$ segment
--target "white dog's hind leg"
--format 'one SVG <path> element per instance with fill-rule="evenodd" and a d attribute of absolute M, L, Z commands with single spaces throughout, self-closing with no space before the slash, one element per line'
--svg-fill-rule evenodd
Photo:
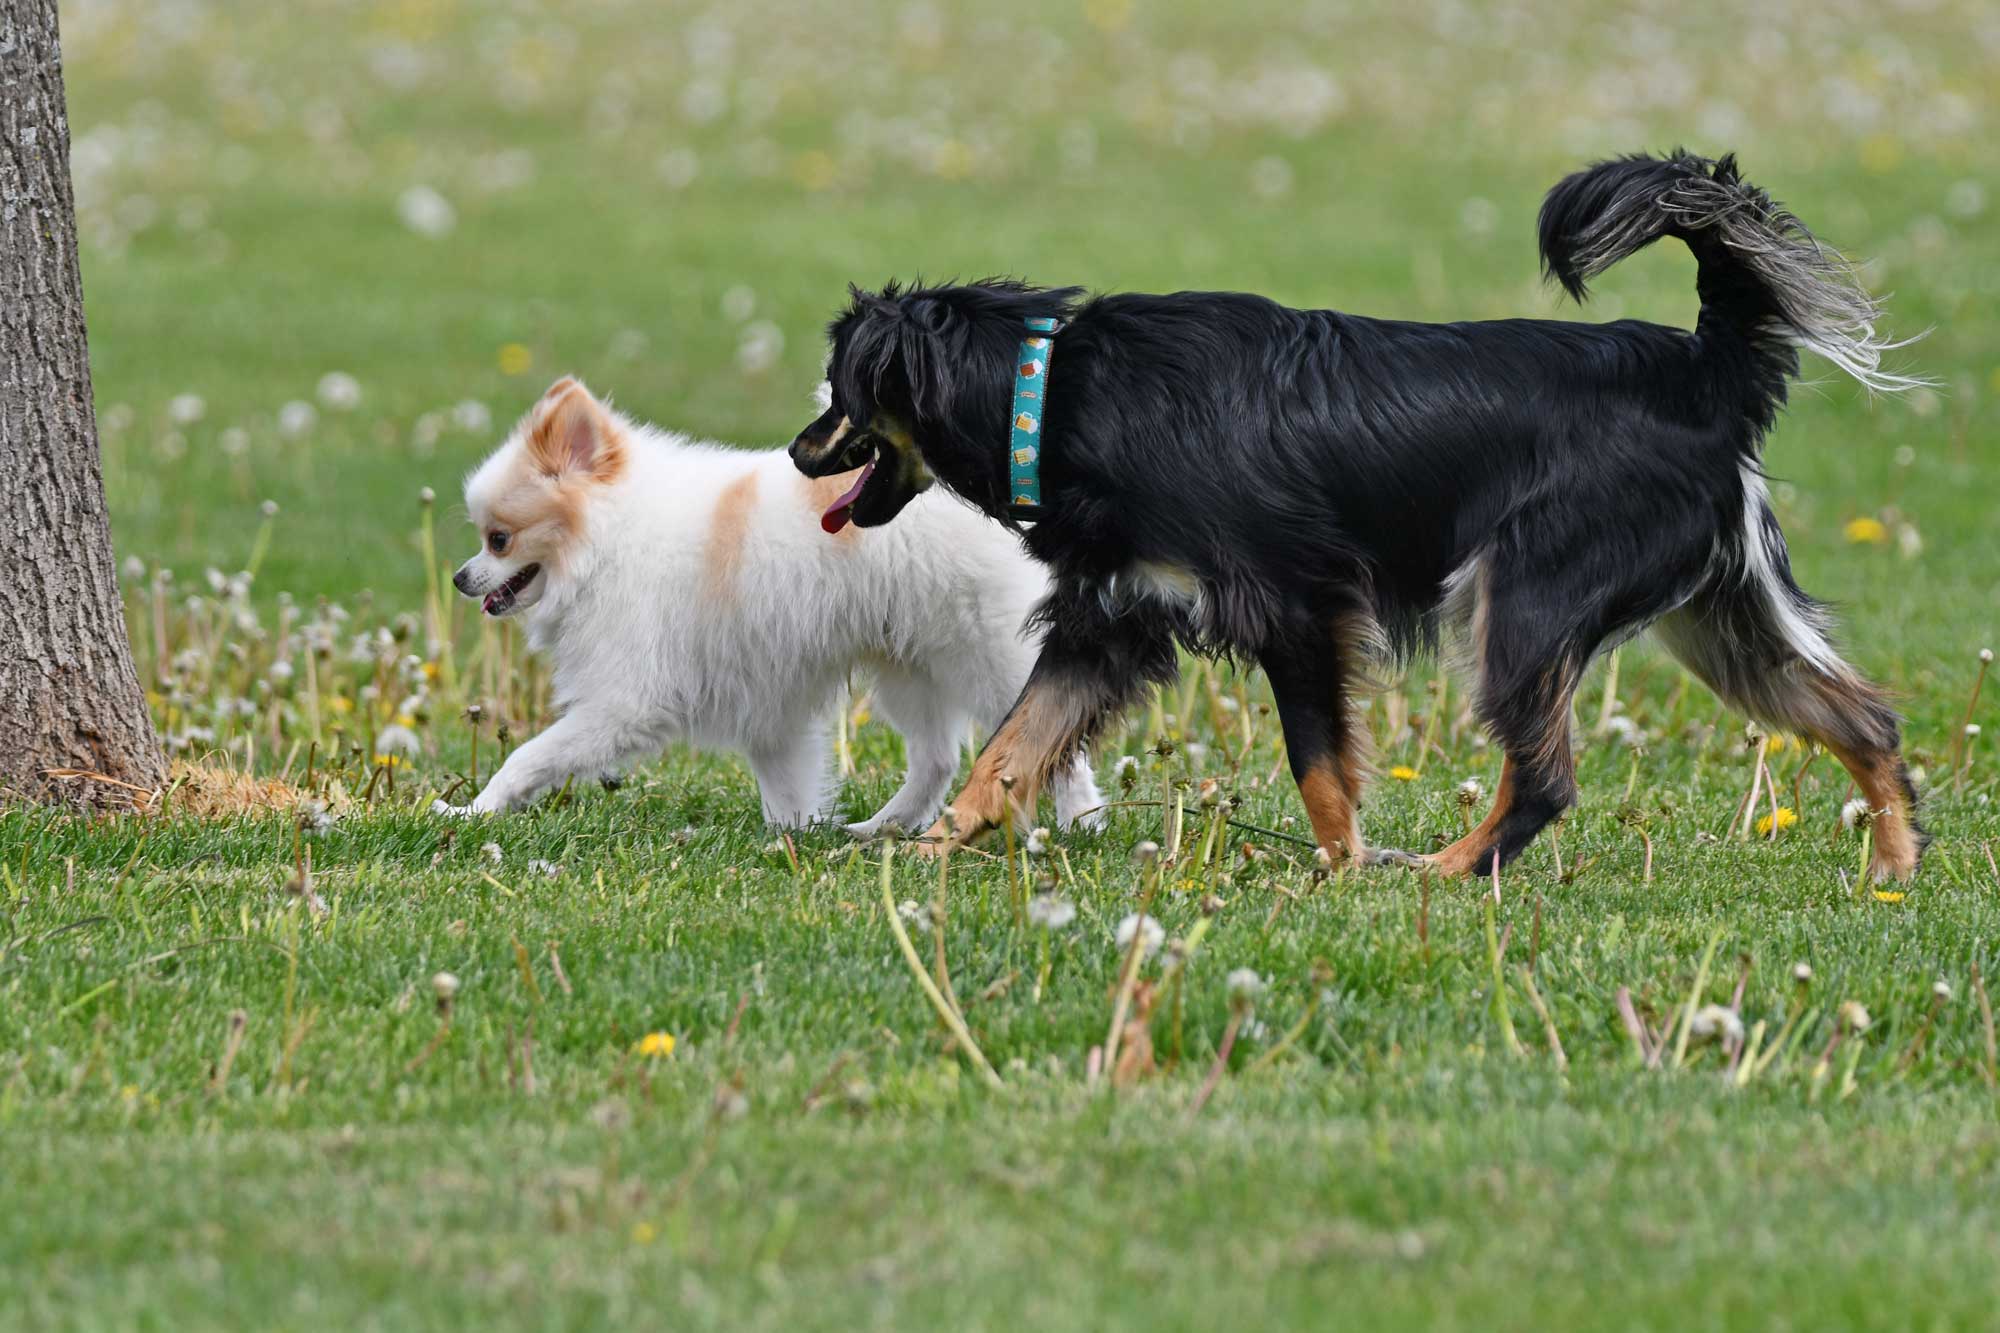
<path fill-rule="evenodd" d="M 768 824 L 783 828 L 802 828 L 824 817 L 829 803 L 828 748 L 825 723 L 819 719 L 779 744 L 752 748 L 746 755 L 759 786 L 764 818 Z"/>
<path fill-rule="evenodd" d="M 927 678 L 910 673 L 884 670 L 878 677 L 874 693 L 877 705 L 904 738 L 907 766 L 905 780 L 892 798 L 871 818 L 845 827 L 857 839 L 873 838 L 892 823 L 909 836 L 925 829 L 941 808 L 958 765 L 958 751 L 966 732 L 966 720 L 952 705 L 948 692 Z"/>
<path fill-rule="evenodd" d="M 1056 807 L 1058 826 L 1064 828 L 1077 824 L 1096 832 L 1105 826 L 1107 813 L 1102 797 L 1096 784 L 1088 753 L 1080 750 L 1067 768 L 1054 776 L 1050 784 Z"/>
<path fill-rule="evenodd" d="M 617 769 L 627 757 L 624 739 L 632 733 L 619 718 L 578 707 L 515 749 L 478 795 L 468 806 L 454 807 L 435 802 L 434 812 L 452 814 L 478 814 L 503 812 L 524 806 L 537 796 L 578 773 L 594 775 Z"/>

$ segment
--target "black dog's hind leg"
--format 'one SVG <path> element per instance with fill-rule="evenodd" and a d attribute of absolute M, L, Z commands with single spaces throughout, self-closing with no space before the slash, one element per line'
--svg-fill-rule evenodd
<path fill-rule="evenodd" d="M 1774 565 L 1762 580 L 1721 581 L 1657 624 L 1656 636 L 1692 672 L 1726 702 L 1769 726 L 1816 740 L 1843 764 L 1873 811 L 1870 875 L 1876 880 L 1907 879 L 1915 873 L 1929 839 L 1916 820 L 1917 795 L 1900 751 L 1900 722 L 1883 691 L 1837 656 L 1825 636 L 1825 613 L 1791 582 L 1788 568 Z"/>
<path fill-rule="evenodd" d="M 1048 627 L 1040 653 L 1022 693 L 977 758 L 968 782 L 927 835 L 919 850 L 926 854 L 969 842 L 999 823 L 1008 804 L 1031 817 L 1040 787 L 1070 761 L 1109 717 L 1126 705 L 1148 684 L 1172 681 L 1179 663 L 1171 628 L 1156 617 L 1136 613 L 1114 614 L 1088 589 L 1059 589 L 1036 615 Z"/>
<path fill-rule="evenodd" d="M 1353 713 L 1352 694 L 1363 650 L 1360 633 L 1365 623 L 1358 617 L 1338 618 L 1322 632 L 1308 632 L 1267 645 L 1259 655 L 1276 700 L 1291 769 L 1310 819 L 1316 840 L 1334 861 L 1363 863 L 1368 859 L 1359 824 L 1359 807 L 1367 769 L 1367 731 Z"/>

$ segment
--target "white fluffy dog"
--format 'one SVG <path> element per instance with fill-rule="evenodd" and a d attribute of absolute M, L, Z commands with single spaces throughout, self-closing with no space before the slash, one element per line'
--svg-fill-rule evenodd
<path fill-rule="evenodd" d="M 781 449 L 752 452 L 692 441 L 615 414 L 575 379 L 560 379 L 465 484 L 465 499 L 483 547 L 452 579 L 491 616 L 522 616 L 531 646 L 551 659 L 558 720 L 513 753 L 464 813 L 514 809 L 574 775 L 606 778 L 678 741 L 745 754 L 759 784 L 766 821 L 796 827 L 824 818 L 830 810 L 829 724 L 852 671 L 872 674 L 875 705 L 905 738 L 908 766 L 902 787 L 878 813 L 848 830 L 866 838 L 889 824 L 922 831 L 940 808 L 972 724 L 992 730 L 1021 692 L 1037 650 L 1022 622 L 1047 589 L 1045 575 L 1007 531 L 940 491 L 919 497 L 896 524 L 862 531 L 843 522 L 859 475 L 806 480 Z M 1064 825 L 1102 805 L 1086 757 L 1080 756 L 1052 791 Z"/>

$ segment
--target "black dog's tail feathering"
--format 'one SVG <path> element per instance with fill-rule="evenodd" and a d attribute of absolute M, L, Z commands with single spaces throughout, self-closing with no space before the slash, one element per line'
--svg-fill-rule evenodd
<path fill-rule="evenodd" d="M 1874 392 L 1897 392 L 1929 383 L 1882 367 L 1883 353 L 1906 344 L 1877 331 L 1882 310 L 1843 257 L 1821 244 L 1797 217 L 1739 175 L 1733 153 L 1715 161 L 1677 149 L 1665 158 L 1639 154 L 1600 162 L 1564 178 L 1548 193 L 1539 216 L 1539 241 L 1544 273 L 1581 302 L 1587 280 L 1665 235 L 1683 239 L 1696 258 L 1704 325 L 1715 319 L 1767 353 L 1766 364 L 1775 381 L 1759 386 L 1781 403 L 1784 381 L 1796 372 L 1796 347 L 1815 351 Z"/>

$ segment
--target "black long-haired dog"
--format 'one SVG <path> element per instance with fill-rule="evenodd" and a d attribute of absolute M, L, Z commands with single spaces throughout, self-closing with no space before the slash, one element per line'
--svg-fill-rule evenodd
<path fill-rule="evenodd" d="M 1907 878 L 1924 848 L 1894 712 L 1881 691 L 1836 655 L 1824 609 L 1797 586 L 1767 495 L 1759 451 L 1807 347 L 1878 391 L 1914 383 L 1882 369 L 1876 307 L 1845 264 L 1734 166 L 1679 152 L 1601 162 L 1558 183 L 1540 211 L 1540 251 L 1547 274 L 1580 300 L 1588 278 L 1663 236 L 1679 237 L 1696 256 L 1701 313 L 1693 331 L 1627 320 L 1602 325 L 1532 320 L 1427 325 L 1289 308 L 1246 294 L 1105 295 L 1001 281 L 859 292 L 830 327 L 832 406 L 791 445 L 796 465 L 814 477 L 876 463 L 827 523 L 887 524 L 933 477 L 992 516 L 1009 521 L 1010 406 L 1025 317 L 1058 316 L 1041 433 L 1043 509 L 1022 540 L 1054 573 L 1043 652 L 1019 701 L 987 746 L 931 845 L 971 838 L 998 822 L 1005 799 L 1028 803 L 1049 774 L 1138 691 L 1177 672 L 1176 643 L 1259 661 L 1274 689 L 1292 767 L 1319 842 L 1334 858 L 1422 860 L 1447 873 L 1485 872 L 1514 856 L 1575 797 L 1570 731 L 1571 698 L 1593 653 L 1647 627 L 1722 698 L 1769 725 L 1813 738 L 1839 757 L 1875 811 L 1874 874 Z M 1473 832 L 1427 859 L 1365 849 L 1356 817 L 1367 765 L 1350 696 L 1375 654 L 1408 655 L 1444 634 L 1463 642 L 1476 678 L 1477 713 L 1506 754 L 1494 809 Z"/>

